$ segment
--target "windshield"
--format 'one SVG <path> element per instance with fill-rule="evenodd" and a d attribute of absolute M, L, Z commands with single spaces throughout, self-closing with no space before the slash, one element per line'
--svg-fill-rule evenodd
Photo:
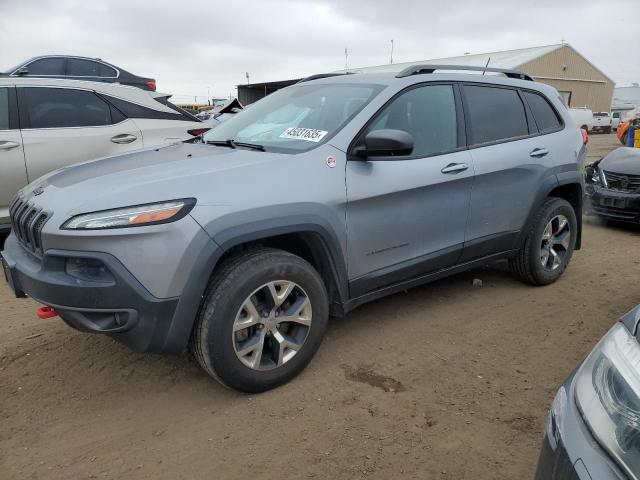
<path fill-rule="evenodd" d="M 230 139 L 235 142 L 258 144 L 264 146 L 265 150 L 284 153 L 297 153 L 309 150 L 325 142 L 336 133 L 379 93 L 383 87 L 379 85 L 355 84 L 300 84 L 279 91 L 266 97 L 209 132 L 203 138 L 208 142 L 224 142 Z"/>

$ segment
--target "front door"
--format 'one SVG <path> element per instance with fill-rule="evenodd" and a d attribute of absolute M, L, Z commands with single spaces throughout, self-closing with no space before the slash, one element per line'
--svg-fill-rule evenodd
<path fill-rule="evenodd" d="M 346 166 L 347 198 L 348 262 L 351 296 L 356 297 L 380 288 L 455 264 L 459 258 L 462 250 L 473 176 L 473 170 L 470 155 L 464 148 L 464 140 L 458 122 L 460 111 L 456 86 L 449 84 L 429 84 L 410 88 L 394 98 L 376 114 L 357 142 L 357 146 L 368 132 L 380 129 L 402 130 L 412 134 L 415 146 L 410 156 L 403 157 L 371 157 L 365 160 L 350 160 Z"/>

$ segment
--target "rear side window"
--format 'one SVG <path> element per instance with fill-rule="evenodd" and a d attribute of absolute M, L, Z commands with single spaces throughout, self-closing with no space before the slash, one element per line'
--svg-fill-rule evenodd
<path fill-rule="evenodd" d="M 112 124 L 110 106 L 93 92 L 81 90 L 56 88 L 23 88 L 23 95 L 26 112 L 28 116 L 30 128 L 52 128 L 98 126 Z"/>
<path fill-rule="evenodd" d="M 467 112 L 471 127 L 471 144 L 475 145 L 511 139 L 528 135 L 528 126 L 524 106 L 516 90 L 503 88 L 465 85 L 464 89 L 467 102 Z"/>
<path fill-rule="evenodd" d="M 0 88 L 0 130 L 7 130 L 10 128 L 9 117 L 9 92 L 8 88 Z"/>
<path fill-rule="evenodd" d="M 57 58 L 45 58 L 37 60 L 27 65 L 28 75 L 50 75 L 59 76 L 64 75 L 64 58 L 55 57 Z"/>
<path fill-rule="evenodd" d="M 526 91 L 522 92 L 531 110 L 540 133 L 547 133 L 558 130 L 561 126 L 561 122 L 556 112 L 546 99 L 542 95 Z"/>
<path fill-rule="evenodd" d="M 365 133 L 381 129 L 390 129 L 406 131 L 412 135 L 414 142 L 414 148 L 410 156 L 427 156 L 451 151 L 457 148 L 457 126 L 454 91 L 452 85 L 432 85 L 415 88 L 401 94 L 390 103 L 384 109 L 369 127 Z"/>
<path fill-rule="evenodd" d="M 68 60 L 67 69 L 67 75 L 71 76 L 75 76 L 96 77 L 100 76 L 100 64 L 97 62 L 81 59 L 72 58 Z"/>
<path fill-rule="evenodd" d="M 67 66 L 67 75 L 71 76 L 94 77 L 116 77 L 116 71 L 112 68 L 99 62 L 83 59 L 69 58 Z"/>

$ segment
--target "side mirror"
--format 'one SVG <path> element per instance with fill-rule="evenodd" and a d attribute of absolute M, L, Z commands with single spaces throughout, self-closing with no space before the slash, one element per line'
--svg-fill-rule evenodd
<path fill-rule="evenodd" d="M 29 71 L 27 67 L 22 67 L 16 71 L 15 74 L 15 75 L 19 76 L 23 76 L 28 75 Z"/>
<path fill-rule="evenodd" d="M 390 129 L 383 129 L 379 130 L 375 130 L 367 134 L 364 139 L 364 145 L 354 149 L 354 154 L 362 158 L 389 156 L 401 156 L 410 155 L 414 147 L 414 141 L 412 136 L 406 131 Z"/>

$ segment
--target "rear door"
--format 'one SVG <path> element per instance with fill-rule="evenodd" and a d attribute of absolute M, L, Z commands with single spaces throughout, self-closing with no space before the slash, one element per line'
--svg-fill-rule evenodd
<path fill-rule="evenodd" d="M 24 122 L 22 133 L 29 182 L 57 168 L 79 162 L 136 149 L 142 147 L 142 135 L 135 123 L 92 91 L 72 88 L 34 87 L 17 87 L 21 118 Z"/>
<path fill-rule="evenodd" d="M 512 249 L 527 219 L 544 178 L 553 174 L 555 144 L 559 140 L 551 135 L 540 135 L 528 105 L 518 89 L 491 85 L 466 84 L 463 89 L 468 139 L 475 172 L 463 257 L 465 261 Z"/>
<path fill-rule="evenodd" d="M 351 296 L 358 296 L 370 291 L 455 264 L 462 251 L 473 177 L 470 154 L 465 148 L 463 134 L 459 120 L 462 116 L 458 93 L 455 84 L 429 84 L 410 88 L 397 96 L 378 112 L 356 141 L 355 147 L 367 133 L 379 129 L 391 129 L 407 131 L 414 138 L 414 151 L 407 157 L 372 157 L 365 161 L 353 159 L 346 163 L 348 254 Z"/>
<path fill-rule="evenodd" d="M 169 102 L 163 97 L 153 98 L 160 106 L 169 107 L 170 111 L 154 109 L 111 96 L 104 96 L 108 101 L 128 117 L 134 121 L 142 133 L 145 147 L 153 146 L 193 139 L 193 135 L 189 134 L 189 130 L 207 128 L 211 128 L 208 124 L 198 121 Z"/>
<path fill-rule="evenodd" d="M 8 224 L 8 207 L 12 198 L 18 190 L 27 184 L 27 177 L 24 158 L 22 138 L 18 123 L 17 106 L 15 91 L 15 87 L 0 87 L 0 225 Z"/>

